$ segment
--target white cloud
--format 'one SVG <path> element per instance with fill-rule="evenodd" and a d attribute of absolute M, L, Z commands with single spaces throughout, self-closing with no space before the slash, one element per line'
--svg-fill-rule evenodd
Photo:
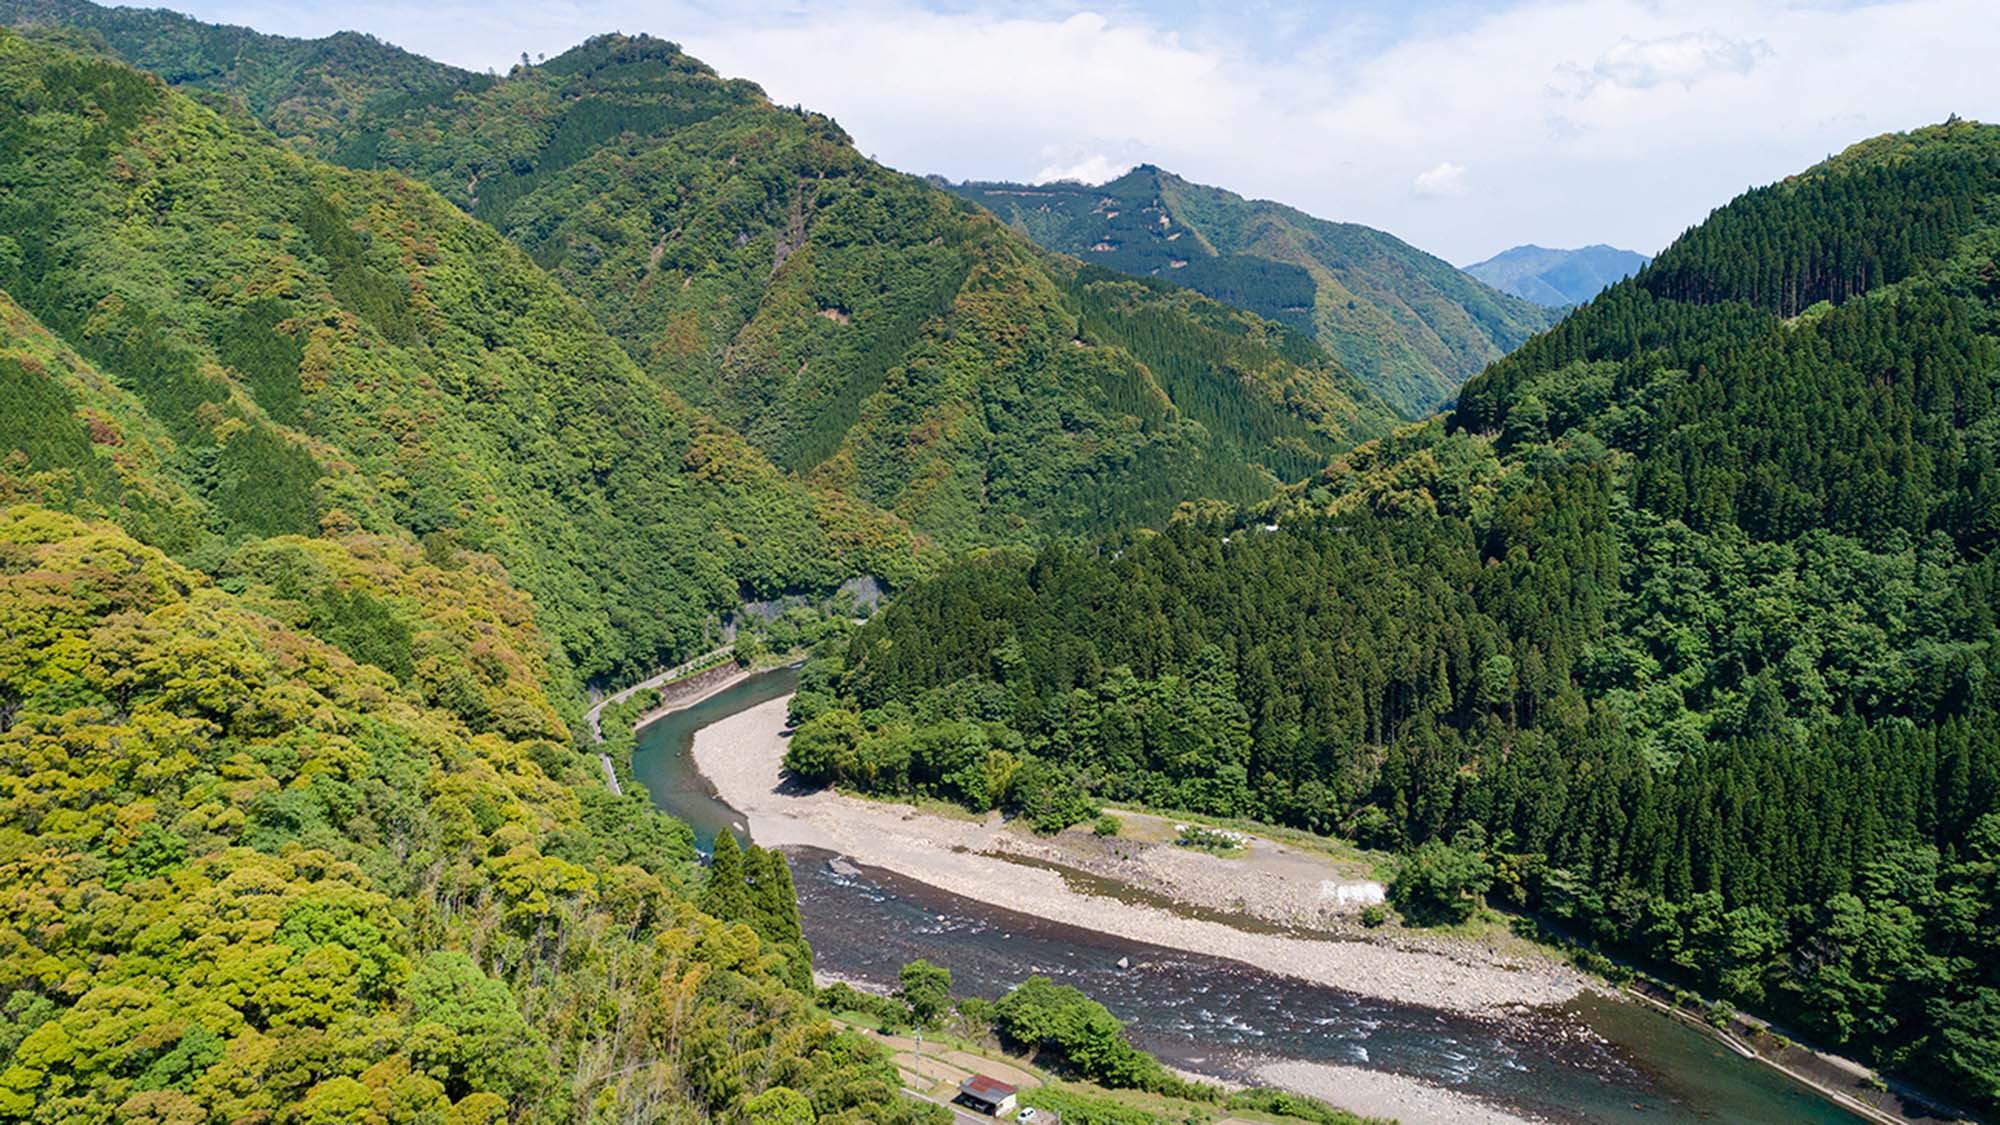
<path fill-rule="evenodd" d="M 1466 171 L 1464 166 L 1446 160 L 1415 176 L 1411 186 L 1413 194 L 1422 198 L 1439 198 L 1460 197 L 1467 194 Z"/>
<path fill-rule="evenodd" d="M 1135 162 L 1115 160 L 1100 153 L 1094 153 L 1069 162 L 1046 165 L 1031 178 L 1031 183 L 1042 184 L 1063 181 L 1072 181 L 1089 185 L 1099 185 L 1122 176 L 1135 166 Z"/>
<path fill-rule="evenodd" d="M 1433 7 L 1362 6 L 1352 17 L 1274 0 L 1263 19 L 1234 20 L 1163 0 L 1127 0 L 1082 14 L 1067 0 L 980 11 L 952 0 L 840 0 L 760 6 L 699 0 L 437 0 L 414 8 L 393 0 L 306 4 L 266 0 L 164 0 L 200 15 L 292 34 L 322 34 L 349 25 L 461 65 L 504 67 L 523 50 L 553 54 L 591 33 L 614 28 L 671 37 L 726 74 L 756 79 L 782 104 L 800 103 L 838 118 L 864 151 L 907 171 L 989 179 L 1071 173 L 1091 179 L 1125 161 L 1149 161 L 1201 182 L 1290 203 L 1318 215 L 1379 226 L 1454 261 L 1475 261 L 1516 242 L 1571 246 L 1607 241 L 1650 253 L 1746 186 L 1782 177 L 1871 134 L 1938 121 L 1950 114 L 2000 120 L 2000 87 L 1989 79 L 2000 36 L 1990 0 L 1889 0 L 1837 4 L 1774 0 L 1507 0 Z M 1427 195 L 1411 179 L 1444 155 L 1476 173 L 1477 191 Z"/>
<path fill-rule="evenodd" d="M 1623 39 L 1600 56 L 1590 71 L 1599 79 L 1627 88 L 1644 89 L 1672 81 L 1688 88 L 1708 77 L 1724 75 L 1747 75 L 1760 61 L 1772 55 L 1772 49 L 1764 39 L 1736 40 L 1703 30 L 1641 41 Z"/>

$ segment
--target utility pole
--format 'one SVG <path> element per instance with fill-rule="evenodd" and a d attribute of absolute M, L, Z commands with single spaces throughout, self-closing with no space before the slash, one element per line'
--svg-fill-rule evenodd
<path fill-rule="evenodd" d="M 921 1071 L 921 1052 L 923 1041 L 922 1029 L 920 1025 L 915 1030 L 915 1071 L 921 1093 L 922 1078 Z"/>

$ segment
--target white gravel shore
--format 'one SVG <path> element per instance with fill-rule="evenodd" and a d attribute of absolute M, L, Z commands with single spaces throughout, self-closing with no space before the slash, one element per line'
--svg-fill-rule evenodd
<path fill-rule="evenodd" d="M 764 846 L 807 846 L 826 849 L 948 891 L 1115 936 L 1245 962 L 1259 968 L 1365 995 L 1467 1013 L 1488 1014 L 1569 1000 L 1588 986 L 1584 976 L 1552 962 L 1484 953 L 1474 946 L 1445 953 L 1389 947 L 1363 941 L 1329 941 L 1247 931 L 1230 925 L 1077 891 L 1057 873 L 981 853 L 1007 849 L 1012 834 L 994 818 L 983 822 L 924 813 L 908 806 L 867 801 L 826 790 L 806 791 L 787 784 L 782 768 L 788 696 L 761 704 L 696 732 L 694 760 L 724 801 L 745 815 L 753 840 Z"/>
<path fill-rule="evenodd" d="M 1261 1083 L 1325 1100 L 1360 1115 L 1436 1125 L 1530 1125 L 1535 1119 L 1523 1117 L 1449 1088 L 1400 1075 L 1353 1067 L 1290 1060 L 1268 1063 L 1255 1071 Z"/>

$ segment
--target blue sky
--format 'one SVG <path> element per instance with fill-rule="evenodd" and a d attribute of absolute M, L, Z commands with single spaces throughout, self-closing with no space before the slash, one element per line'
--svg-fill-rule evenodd
<path fill-rule="evenodd" d="M 523 53 L 553 55 L 599 30 L 645 31 L 675 40 L 728 75 L 755 79 L 780 103 L 801 103 L 839 119 L 866 153 L 905 171 L 984 179 L 1103 178 L 1139 161 L 1329 218 L 1378 226 L 1462 265 L 1524 241 L 1565 247 L 1602 241 L 1651 253 L 1745 187 L 1777 179 L 1867 136 L 1960 116 L 2000 121 L 1999 26 L 1994 0 L 1527 0 L 1512 2 L 1211 3 L 1206 0 L 982 4 L 959 0 L 860 0 L 837 3 L 715 3 L 698 0 L 459 0 L 278 3 L 273 0 L 159 0 L 200 17 L 301 36 L 355 28 L 460 66 L 503 69 Z"/>

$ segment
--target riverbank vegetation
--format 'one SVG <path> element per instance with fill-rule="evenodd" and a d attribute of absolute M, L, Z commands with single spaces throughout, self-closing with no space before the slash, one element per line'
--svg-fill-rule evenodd
<path fill-rule="evenodd" d="M 1786 1023 L 1979 1107 L 2000 1106 L 2000 697 L 1992 518 L 2000 471 L 1991 435 L 2000 420 L 2000 268 L 1991 216 L 2000 197 L 2000 129 L 1957 123 L 1864 144 L 1808 174 L 1734 203 L 1642 271 L 1467 385 L 1455 413 L 1357 450 L 1277 503 L 1242 512 L 1193 505 L 1157 533 L 972 556 L 904 595 L 801 677 L 798 773 L 872 792 L 942 795 L 977 808 L 1052 809 L 1050 823 L 1083 821 L 1105 800 L 1283 823 L 1407 852 L 1397 898 L 1404 911 L 1452 922 L 1485 895 L 1536 912 L 1685 984 Z"/>

